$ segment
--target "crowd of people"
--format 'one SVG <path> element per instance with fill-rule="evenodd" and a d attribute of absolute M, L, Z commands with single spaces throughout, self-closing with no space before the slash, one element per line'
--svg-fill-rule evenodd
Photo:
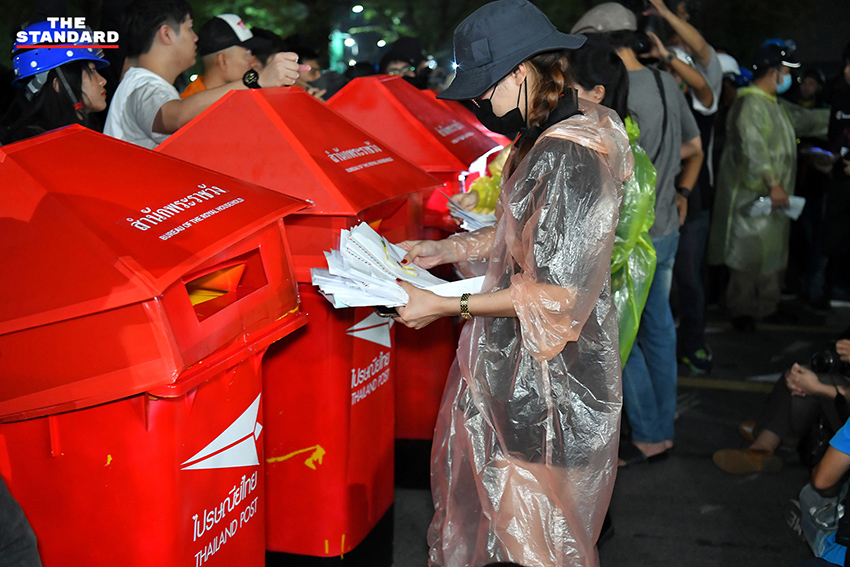
<path fill-rule="evenodd" d="M 841 74 L 829 80 L 820 68 L 802 65 L 793 41 L 772 39 L 754 46 L 755 57 L 744 64 L 711 44 L 691 23 L 686 0 L 649 0 L 644 10 L 609 1 L 590 9 L 564 34 L 528 0 L 498 0 L 483 5 L 459 25 L 454 35 L 455 76 L 433 69 L 416 39 L 402 37 L 377 64 L 358 63 L 342 74 L 321 70 L 320 55 L 308 46 L 247 25 L 237 14 L 220 14 L 194 30 L 191 6 L 184 0 L 132 0 L 125 7 L 121 57 L 107 61 L 97 48 L 26 48 L 13 52 L 15 98 L 0 120 L 0 143 L 9 144 L 74 123 L 152 150 L 231 90 L 297 85 L 324 100 L 354 77 L 376 73 L 400 75 L 419 88 L 439 91 L 438 98 L 465 101 L 487 128 L 515 139 L 503 171 L 496 225 L 443 240 L 401 242 L 408 253 L 403 261 L 425 268 L 454 263 L 463 274 L 486 273 L 483 292 L 447 299 L 399 282 L 411 299 L 395 316 L 398 322 L 418 329 L 445 315 L 466 319 L 433 441 L 432 490 L 436 513 L 429 532 L 431 565 L 594 565 L 617 468 L 663 460 L 674 446 L 678 373 L 709 374 L 714 360 L 704 331 L 711 286 L 737 332 L 754 333 L 763 323 L 794 323 L 781 303 L 783 289 L 793 291 L 813 310 L 828 309 L 832 298 L 848 299 L 850 169 L 850 44 L 841 55 Z M 813 480 L 801 492 L 802 530 L 819 560 L 844 565 L 850 527 L 836 512 L 846 493 L 850 459 L 847 401 L 850 397 L 850 336 L 841 336 L 830 351 L 817 353 L 811 364 L 795 364 L 778 381 L 759 419 L 740 426 L 751 447 L 717 451 L 713 460 L 722 470 L 737 474 L 778 470 L 780 447 L 796 447 L 816 424 L 823 433 L 820 444 L 805 449 Z M 16 519 L 22 558 L 34 545 L 32 533 Z M 21 517 L 7 493 L 0 491 L 0 516 Z M 190 83 L 183 78 L 199 57 L 204 71 Z M 34 22 L 24 29 L 39 32 L 47 22 Z"/>

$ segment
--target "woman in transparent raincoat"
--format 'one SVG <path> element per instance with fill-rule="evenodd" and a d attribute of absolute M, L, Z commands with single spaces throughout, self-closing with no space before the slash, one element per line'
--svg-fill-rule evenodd
<path fill-rule="evenodd" d="M 579 103 L 567 79 L 567 50 L 579 47 L 585 38 L 559 33 L 541 11 L 525 0 L 498 0 L 478 9 L 455 30 L 456 79 L 441 97 L 474 100 L 480 121 L 500 133 L 522 132 L 504 171 L 496 226 L 443 240 L 402 243 L 410 251 L 404 260 L 426 268 L 455 261 L 465 271 L 487 259 L 485 282 L 481 294 L 445 299 L 402 283 L 411 300 L 398 310 L 398 321 L 418 329 L 441 316 L 461 315 L 470 320 L 462 331 L 456 363 L 449 378 L 436 428 L 432 457 L 432 492 L 436 514 L 429 530 L 430 565 L 443 567 L 482 566 L 493 561 L 513 561 L 528 567 L 597 565 L 596 544 L 615 478 L 621 396 L 617 319 L 610 292 L 610 260 L 623 183 L 631 174 L 632 156 L 622 123 L 613 111 L 591 103 Z"/>

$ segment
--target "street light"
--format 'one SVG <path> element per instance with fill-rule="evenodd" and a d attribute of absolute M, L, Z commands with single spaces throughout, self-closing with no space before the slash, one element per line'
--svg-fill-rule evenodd
<path fill-rule="evenodd" d="M 344 45 L 347 47 L 352 47 L 356 44 L 356 40 L 353 38 L 349 37 L 344 40 Z"/>
<path fill-rule="evenodd" d="M 380 48 L 385 47 L 386 45 L 386 41 L 382 39 L 377 42 L 377 46 Z"/>
<path fill-rule="evenodd" d="M 362 5 L 356 5 L 351 8 L 351 11 L 356 14 L 363 12 L 364 9 Z"/>

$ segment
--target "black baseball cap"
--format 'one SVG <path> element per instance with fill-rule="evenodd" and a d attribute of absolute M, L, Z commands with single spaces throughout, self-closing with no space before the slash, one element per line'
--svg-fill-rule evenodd
<path fill-rule="evenodd" d="M 774 67 L 782 65 L 791 68 L 798 68 L 801 64 L 797 59 L 792 48 L 786 44 L 781 44 L 773 42 L 761 45 L 756 52 L 753 62 L 753 69 L 756 70 Z"/>
<path fill-rule="evenodd" d="M 526 0 L 497 0 L 481 7 L 464 20 L 454 32 L 454 48 L 456 75 L 449 87 L 439 94 L 437 98 L 453 100 L 467 100 L 481 95 L 508 75 L 521 63 L 540 53 L 564 49 L 577 49 L 585 43 L 585 36 L 566 34 L 558 31 L 541 10 Z"/>
<path fill-rule="evenodd" d="M 197 47 L 199 56 L 204 56 L 221 51 L 233 46 L 239 46 L 249 49 L 264 49 L 270 47 L 270 41 L 254 36 L 238 15 L 232 14 L 222 14 L 209 20 L 199 29 Z"/>

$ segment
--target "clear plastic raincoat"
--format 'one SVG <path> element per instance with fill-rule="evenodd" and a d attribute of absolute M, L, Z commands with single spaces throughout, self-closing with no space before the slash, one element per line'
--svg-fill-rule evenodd
<path fill-rule="evenodd" d="M 775 210 L 767 216 L 749 216 L 746 211 L 756 199 L 769 196 L 769 187 L 780 184 L 789 195 L 793 195 L 796 173 L 796 136 L 825 136 L 828 123 L 828 111 L 803 109 L 782 101 L 754 86 L 740 88 L 727 118 L 727 137 L 721 158 L 716 185 L 717 189 L 709 241 L 709 263 L 726 265 L 736 270 L 767 275 L 784 269 L 787 263 L 790 220 L 781 210 Z"/>
<path fill-rule="evenodd" d="M 480 567 L 492 561 L 513 561 L 529 567 L 592 566 L 598 563 L 595 545 L 610 499 L 616 468 L 619 420 L 622 400 L 616 314 L 610 292 L 610 257 L 619 214 L 622 184 L 631 174 L 633 159 L 622 123 L 610 109 L 582 103 L 583 115 L 573 116 L 549 128 L 503 185 L 496 227 L 454 237 L 460 257 L 473 258 L 491 245 L 484 292 L 509 288 L 518 318 L 475 317 L 462 331 L 456 362 L 447 384 L 436 428 L 432 458 L 432 491 L 436 513 L 429 531 L 430 565 L 446 567 Z"/>
<path fill-rule="evenodd" d="M 649 157 L 637 141 L 640 131 L 636 122 L 627 116 L 625 124 L 634 157 L 634 174 L 624 185 L 623 205 L 616 231 L 611 263 L 611 283 L 612 293 L 619 317 L 619 338 L 621 361 L 625 365 L 637 334 L 642 313 L 654 275 L 656 264 L 656 252 L 648 232 L 655 220 L 654 206 L 657 172 Z"/>

